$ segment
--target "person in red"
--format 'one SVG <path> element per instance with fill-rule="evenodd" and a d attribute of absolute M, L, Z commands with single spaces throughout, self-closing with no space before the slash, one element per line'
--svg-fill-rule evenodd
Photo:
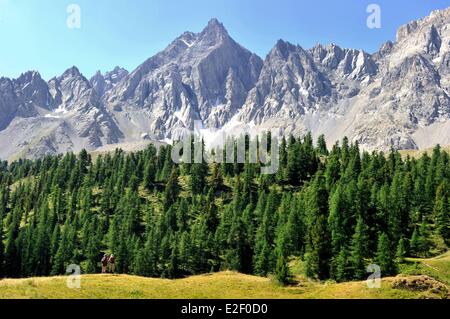
<path fill-rule="evenodd" d="M 112 253 L 111 256 L 110 255 L 109 260 L 110 272 L 114 274 L 115 270 L 115 257 Z"/>
<path fill-rule="evenodd" d="M 101 261 L 102 267 L 102 274 L 105 274 L 107 271 L 108 260 L 108 256 L 105 254 L 102 259 Z"/>

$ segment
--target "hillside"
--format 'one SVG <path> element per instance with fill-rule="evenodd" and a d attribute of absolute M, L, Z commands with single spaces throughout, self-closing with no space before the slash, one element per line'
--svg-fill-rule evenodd
<path fill-rule="evenodd" d="M 450 285 L 450 252 L 436 257 L 427 259 L 409 258 L 406 259 L 406 263 L 404 264 L 402 269 L 402 273 L 412 275 L 422 274 L 430 276 L 446 284 L 447 286 Z"/>
<path fill-rule="evenodd" d="M 408 259 L 403 268 L 404 274 L 396 277 L 384 278 L 380 289 L 369 289 L 365 281 L 341 283 L 329 282 L 316 282 L 306 279 L 301 275 L 295 275 L 295 283 L 288 287 L 282 287 L 274 283 L 273 279 L 240 274 L 231 271 L 188 277 L 190 278 L 173 280 L 148 278 L 125 275 L 84 275 L 81 279 L 81 289 L 69 289 L 66 285 L 67 277 L 52 277 L 21 279 L 7 279 L 0 282 L 0 299 L 24 298 L 39 299 L 57 299 L 74 298 L 103 299 L 107 298 L 124 299 L 132 298 L 141 299 L 195 299 L 199 298 L 222 299 L 352 299 L 392 299 L 439 298 L 445 297 L 445 292 L 437 291 L 439 287 L 445 291 L 443 283 L 450 284 L 450 251 L 445 254 L 432 259 Z M 400 285 L 402 280 L 414 286 L 407 288 L 393 288 Z M 428 275 L 439 280 L 439 282 L 422 275 Z M 293 266 L 292 272 L 296 272 Z M 425 282 L 425 286 L 419 286 Z"/>
<path fill-rule="evenodd" d="M 392 288 L 395 278 L 386 278 L 381 289 L 369 289 L 365 282 L 319 284 L 306 281 L 294 286 L 285 288 L 275 285 L 270 279 L 240 274 L 233 272 L 224 272 L 215 274 L 195 276 L 185 279 L 172 280 L 156 279 L 125 275 L 88 275 L 82 276 L 80 290 L 66 288 L 66 277 L 51 277 L 27 279 L 3 280 L 0 284 L 0 299 L 29 299 L 69 299 L 74 298 L 103 299 L 107 298 L 122 299 L 134 298 L 141 299 L 195 299 L 199 298 L 224 299 L 284 299 L 299 298 L 350 299 L 354 298 L 375 299 L 423 298 L 429 293 L 397 289 Z"/>
<path fill-rule="evenodd" d="M 432 155 L 433 149 L 434 148 L 426 148 L 428 149 L 420 150 L 401 150 L 399 151 L 403 158 L 406 158 L 407 156 L 417 159 L 421 157 L 426 153 L 430 156 Z M 448 146 L 442 146 L 442 150 L 447 151 L 445 152 L 450 152 L 450 145 L 446 145 Z"/>
<path fill-rule="evenodd" d="M 171 162 L 171 146 L 150 146 L 145 151 L 108 153 L 93 160 L 87 152 L 13 163 L 3 163 L 0 172 L 0 278 L 27 278 L 65 275 L 67 265 L 80 264 L 85 274 L 99 274 L 99 262 L 104 254 L 114 254 L 117 259 L 116 272 L 147 277 L 178 279 L 226 269 L 264 277 L 273 273 L 281 283 L 287 279 L 283 270 L 294 258 L 305 262 L 295 273 L 326 281 L 366 280 L 366 267 L 374 263 L 380 266 L 383 276 L 390 277 L 403 272 L 397 262 L 407 257 L 428 258 L 447 252 L 449 245 L 450 219 L 448 215 L 449 187 L 448 153 L 436 150 L 430 158 L 402 160 L 398 152 L 387 157 L 381 153 L 365 154 L 362 158 L 359 147 L 345 140 L 329 152 L 322 137 L 315 146 L 310 134 L 302 140 L 291 139 L 279 149 L 284 158 L 275 176 L 260 173 L 256 164 L 176 165 Z M 419 272 L 412 259 L 403 267 L 411 275 L 429 274 Z M 432 277 L 448 284 L 445 274 L 443 280 L 431 273 Z"/>

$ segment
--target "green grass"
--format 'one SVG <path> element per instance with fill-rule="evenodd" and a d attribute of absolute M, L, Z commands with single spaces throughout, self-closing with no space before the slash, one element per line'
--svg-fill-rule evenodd
<path fill-rule="evenodd" d="M 67 277 L 58 277 L 23 279 L 8 279 L 0 282 L 0 298 L 7 298 L 58 299 L 62 298 L 95 299 L 113 298 L 126 299 L 160 299 L 186 298 L 193 299 L 199 298 L 238 299 L 254 299 L 258 298 L 267 299 L 321 298 L 421 298 L 421 293 L 392 289 L 392 277 L 384 280 L 381 289 L 369 289 L 365 282 L 357 282 L 337 284 L 333 283 L 318 283 L 305 280 L 298 283 L 294 286 L 286 287 L 281 287 L 273 283 L 271 279 L 245 275 L 232 272 L 223 272 L 209 275 L 194 276 L 186 279 L 171 280 L 143 278 L 135 276 L 121 275 L 84 275 L 81 279 L 81 289 L 71 289 L 67 287 Z"/>
<path fill-rule="evenodd" d="M 303 276 L 303 263 L 296 258 L 290 262 L 291 269 L 294 276 L 294 283 L 288 287 L 282 287 L 276 284 L 272 279 L 240 274 L 235 272 L 225 272 L 195 276 L 184 279 L 171 280 L 146 278 L 126 275 L 82 275 L 81 280 L 81 289 L 71 289 L 67 287 L 67 277 L 55 277 L 20 279 L 7 279 L 0 281 L 0 299 L 10 298 L 59 299 L 103 299 L 107 298 L 130 299 L 193 299 L 204 298 L 227 299 L 332 299 L 404 299 L 427 298 L 431 296 L 427 291 L 415 291 L 400 289 L 396 289 L 392 287 L 397 278 L 383 278 L 381 289 L 370 289 L 365 281 L 359 282 L 337 283 L 331 281 L 325 282 L 312 281 Z M 431 259 L 415 259 L 409 258 L 401 267 L 401 277 L 410 277 L 415 279 L 414 275 L 427 275 L 449 286 L 450 282 L 450 251 L 445 254 Z"/>
<path fill-rule="evenodd" d="M 427 275 L 449 286 L 450 286 L 450 251 L 442 255 L 429 259 L 407 258 L 406 262 L 402 265 L 400 269 L 403 274 L 412 275 Z"/>

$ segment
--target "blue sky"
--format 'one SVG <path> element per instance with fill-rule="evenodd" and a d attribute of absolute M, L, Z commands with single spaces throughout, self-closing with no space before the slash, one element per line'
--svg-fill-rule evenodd
<path fill-rule="evenodd" d="M 376 51 L 384 41 L 394 39 L 397 28 L 408 21 L 426 16 L 433 10 L 450 7 L 450 0 L 307 0 L 150 0 L 0 0 L 0 76 L 16 77 L 26 70 L 38 70 L 46 80 L 60 73 L 75 64 L 89 78 L 96 70 L 107 71 L 118 65 L 132 70 L 146 59 L 164 48 L 176 37 L 185 31 L 200 32 L 211 18 L 216 17 L 223 23 L 233 38 L 245 47 L 264 58 L 278 39 L 283 39 L 307 48 L 317 43 L 325 44 L 333 42 L 345 47 L 357 48 L 372 52 Z M 372 3 L 376 3 L 381 7 L 382 29 L 369 29 L 366 25 L 366 7 Z M 67 29 L 67 6 L 74 3 L 81 7 L 81 29 Z"/>

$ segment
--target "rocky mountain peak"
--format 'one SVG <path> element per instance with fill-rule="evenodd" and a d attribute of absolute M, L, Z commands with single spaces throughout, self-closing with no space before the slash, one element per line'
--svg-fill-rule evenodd
<path fill-rule="evenodd" d="M 202 45 L 211 46 L 217 45 L 231 39 L 225 27 L 216 19 L 211 19 L 208 24 L 198 36 L 198 38 Z"/>
<path fill-rule="evenodd" d="M 72 77 L 70 78 L 78 77 L 82 77 L 82 75 L 78 68 L 76 66 L 72 66 L 72 67 L 68 69 L 64 72 L 60 78 L 67 78 Z"/>
<path fill-rule="evenodd" d="M 418 25 L 418 23 L 417 21 L 413 21 L 411 22 L 406 24 L 402 26 L 397 30 L 396 41 L 399 42 L 406 38 L 417 29 Z"/>
<path fill-rule="evenodd" d="M 28 72 L 21 74 L 21 76 L 13 81 L 15 87 L 16 95 L 22 99 L 24 104 L 35 105 L 46 109 L 50 109 L 52 107 L 53 103 L 51 96 L 49 92 L 47 83 L 42 79 L 40 74 L 36 71 L 28 71 Z M 29 108 L 30 114 L 34 115 L 36 114 L 33 108 Z"/>
<path fill-rule="evenodd" d="M 105 95 L 105 99 L 120 121 L 122 116 L 131 116 L 137 106 L 149 114 L 158 114 L 158 117 L 144 116 L 134 121 L 143 124 L 135 129 L 137 137 L 145 133 L 154 133 L 162 139 L 176 135 L 175 131 L 191 128 L 194 121 L 199 120 L 207 127 L 221 127 L 235 114 L 244 103 L 249 90 L 253 88 L 259 76 L 263 63 L 261 59 L 235 42 L 229 35 L 225 28 L 217 19 L 212 19 L 201 33 L 185 32 L 174 41 L 164 50 L 149 59 L 128 75 L 113 89 Z"/>
<path fill-rule="evenodd" d="M 216 18 L 212 18 L 202 32 L 202 34 L 208 34 L 212 35 L 213 34 L 225 36 L 229 36 L 228 32 L 222 23 Z"/>
<path fill-rule="evenodd" d="M 109 91 L 117 85 L 120 81 L 126 77 L 130 73 L 125 69 L 121 67 L 117 66 L 111 71 L 107 72 L 103 75 L 101 71 L 97 71 L 96 73 L 89 81 L 91 85 L 99 96 L 102 97 Z"/>
<path fill-rule="evenodd" d="M 441 56 L 450 50 L 450 44 L 448 40 L 444 41 L 450 37 L 450 28 L 448 27 L 450 23 L 450 8 L 447 9 L 435 11 L 429 16 L 422 19 L 410 22 L 400 27 L 397 32 L 397 40 L 392 51 L 393 51 L 388 58 L 391 66 L 398 64 L 406 57 L 418 54 L 424 54 L 433 59 Z"/>
<path fill-rule="evenodd" d="M 373 54 L 374 60 L 378 60 L 384 57 L 388 54 L 390 54 L 392 50 L 394 47 L 394 43 L 391 41 L 386 41 L 381 47 L 378 52 L 377 51 L 374 55 Z"/>
<path fill-rule="evenodd" d="M 15 82 L 19 83 L 23 83 L 37 81 L 43 80 L 42 79 L 39 72 L 34 70 L 32 70 L 21 74 L 16 80 L 15 78 Z"/>
<path fill-rule="evenodd" d="M 450 9 L 433 12 L 429 17 L 406 24 L 399 29 L 396 42 L 386 42 L 378 52 L 370 54 L 362 50 L 343 48 L 336 44 L 318 45 L 306 50 L 285 40 L 278 40 L 264 60 L 235 42 L 221 23 L 213 18 L 200 33 L 185 32 L 160 52 L 148 59 L 130 73 L 119 66 L 105 73 L 99 71 L 88 81 L 77 68 L 73 67 L 46 83 L 36 71 L 26 72 L 16 79 L 0 78 L 0 147 L 0 157 L 5 158 L 17 153 L 33 156 L 40 156 L 48 152 L 78 151 L 82 148 L 94 149 L 106 144 L 143 142 L 143 138 L 155 140 L 175 139 L 193 127 L 194 121 L 200 121 L 204 131 L 212 134 L 225 130 L 231 134 L 241 134 L 243 130 L 255 133 L 278 127 L 285 134 L 302 135 L 311 130 L 314 137 L 324 133 L 331 145 L 345 135 L 368 150 L 381 150 L 428 147 L 436 143 L 450 144 L 450 21 Z M 24 140 L 34 141 L 25 154 L 21 148 Z"/>
<path fill-rule="evenodd" d="M 276 44 L 270 52 L 269 55 L 270 58 L 277 57 L 279 57 L 284 60 L 287 60 L 290 54 L 297 51 L 302 50 L 300 47 L 293 44 L 287 41 L 285 41 L 281 39 L 279 39 Z"/>

